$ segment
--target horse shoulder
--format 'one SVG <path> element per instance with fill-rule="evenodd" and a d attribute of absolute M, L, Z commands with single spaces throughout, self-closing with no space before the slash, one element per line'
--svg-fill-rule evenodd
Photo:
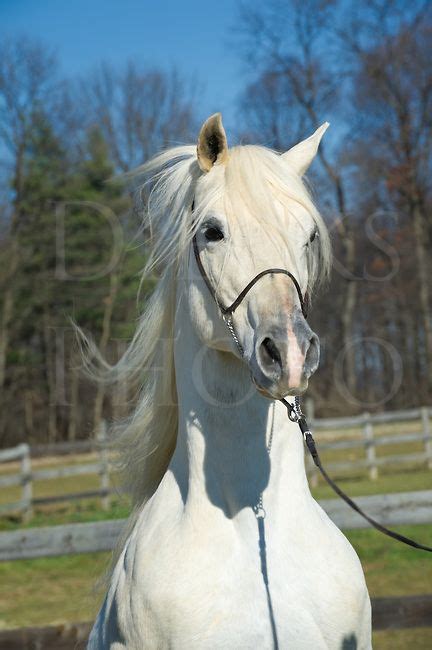
<path fill-rule="evenodd" d="M 333 522 L 319 504 L 315 503 L 316 512 L 324 525 L 325 534 L 323 539 L 318 537 L 317 544 L 323 543 L 323 553 L 319 556 L 323 574 L 322 586 L 324 593 L 330 594 L 338 617 L 342 612 L 345 619 L 350 621 L 356 632 L 357 645 L 351 647 L 366 649 L 371 647 L 371 604 L 363 570 L 357 552 L 344 534 Z M 349 642 L 346 640 L 346 649 L 350 648 Z"/>

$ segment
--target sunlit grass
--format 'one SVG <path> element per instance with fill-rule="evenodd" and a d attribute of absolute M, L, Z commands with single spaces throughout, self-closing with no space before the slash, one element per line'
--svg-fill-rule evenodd
<path fill-rule="evenodd" d="M 371 595 L 377 597 L 412 595 L 430 593 L 432 589 L 432 564 L 430 556 L 426 553 L 404 545 L 383 535 L 374 529 L 359 529 L 344 532 L 359 555 L 365 573 L 368 586 Z M 413 526 L 398 526 L 393 529 L 409 537 L 414 538 L 427 544 L 432 545 L 432 526 L 428 524 Z"/>
<path fill-rule="evenodd" d="M 62 504 L 56 504 L 37 508 L 33 517 L 28 523 L 22 524 L 18 516 L 4 517 L 0 518 L 0 531 L 15 530 L 23 527 L 27 528 L 43 526 L 50 526 L 71 523 L 81 523 L 111 519 L 126 518 L 130 511 L 127 498 L 112 498 L 109 510 L 105 511 L 101 510 L 100 502 L 94 499 L 82 500 L 78 502 L 73 502 Z"/>
<path fill-rule="evenodd" d="M 15 627 L 52 625 L 56 623 L 85 621 L 94 618 L 102 596 L 96 589 L 98 582 L 108 566 L 110 554 L 100 553 L 0 563 L 0 625 L 3 629 Z"/>

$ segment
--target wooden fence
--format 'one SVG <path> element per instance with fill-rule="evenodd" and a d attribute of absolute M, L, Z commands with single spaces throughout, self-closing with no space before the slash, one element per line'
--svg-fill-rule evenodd
<path fill-rule="evenodd" d="M 358 416 L 343 418 L 314 419 L 312 402 L 307 402 L 308 417 L 312 430 L 317 433 L 318 447 L 319 451 L 330 450 L 347 450 L 360 449 L 364 451 L 364 457 L 350 460 L 326 462 L 325 466 L 330 472 L 349 471 L 360 468 L 367 468 L 370 480 L 376 480 L 378 476 L 380 467 L 408 464 L 423 464 L 432 470 L 432 432 L 430 422 L 432 407 L 423 407 L 416 409 L 395 411 L 377 414 L 364 413 Z M 380 447 L 416 442 L 421 442 L 423 446 L 423 452 L 393 454 L 377 456 L 376 449 Z M 389 435 L 377 434 L 377 426 L 392 424 L 396 425 L 417 422 L 420 430 L 407 433 L 393 433 Z M 307 462 L 307 469 L 312 485 L 316 485 L 318 477 L 317 469 L 308 455 Z M 329 433 L 336 434 L 340 431 L 345 432 L 344 439 L 326 441 L 319 433 Z"/>
<path fill-rule="evenodd" d="M 21 499 L 12 503 L 0 504 L 0 515 L 12 512 L 20 513 L 23 520 L 28 521 L 32 516 L 34 506 L 80 499 L 100 497 L 102 509 L 108 510 L 110 506 L 110 495 L 118 490 L 110 489 L 110 464 L 106 441 L 106 427 L 104 422 L 98 433 L 95 441 L 89 441 L 74 443 L 61 443 L 59 446 L 64 454 L 67 448 L 67 453 L 90 451 L 96 451 L 99 457 L 98 462 L 77 464 L 66 467 L 56 467 L 45 469 L 32 469 L 31 459 L 33 455 L 33 449 L 27 444 L 23 443 L 14 448 L 0 451 L 0 462 L 20 461 L 20 473 L 0 475 L 0 488 L 4 487 L 21 486 Z M 99 489 L 42 497 L 34 497 L 33 488 L 33 482 L 40 480 L 52 480 L 81 475 L 99 475 Z M 51 445 L 48 451 L 57 456 L 55 446 Z M 40 456 L 40 449 L 36 448 L 36 456 Z"/>
<path fill-rule="evenodd" d="M 124 525 L 124 520 L 109 520 L 96 522 L 69 524 L 46 527 L 25 528 L 13 531 L 0 533 L 0 561 L 7 561 L 112 550 Z M 405 524 L 423 524 L 432 522 L 432 490 L 369 496 L 356 498 L 356 502 L 369 514 L 385 525 L 390 526 Z M 319 502 L 329 516 L 339 528 L 349 529 L 370 527 L 368 523 L 340 499 L 326 499 Z M 431 540 L 426 539 L 423 543 L 430 544 Z"/>
<path fill-rule="evenodd" d="M 110 463 L 106 443 L 106 428 L 104 423 L 95 440 L 60 443 L 55 445 L 38 445 L 31 448 L 25 443 L 11 449 L 0 451 L 0 461 L 20 461 L 20 473 L 0 476 L 0 487 L 21 486 L 21 499 L 13 503 L 0 504 L 0 514 L 11 512 L 20 512 L 25 521 L 31 518 L 34 506 L 65 501 L 97 497 L 101 499 L 102 508 L 108 510 L 110 506 L 110 495 L 119 491 L 110 488 Z M 346 418 L 314 419 L 310 401 L 307 406 L 309 420 L 316 435 L 319 451 L 334 450 L 362 450 L 364 457 L 349 460 L 325 462 L 325 466 L 331 472 L 357 471 L 359 468 L 367 470 L 371 480 L 376 480 L 381 467 L 408 464 L 422 464 L 432 470 L 432 431 L 430 423 L 432 408 L 426 407 L 416 409 L 376 414 L 365 413 L 359 416 Z M 34 481 L 94 474 L 99 475 L 99 489 L 34 498 Z M 95 450 L 99 456 L 97 462 L 78 464 L 72 466 L 33 470 L 31 459 L 45 454 L 60 455 L 71 453 L 81 453 Z M 423 452 L 377 455 L 377 449 L 397 444 L 422 442 Z M 415 431 L 382 435 L 377 429 L 388 424 L 400 425 L 405 423 L 413 424 L 419 429 Z M 317 470 L 307 453 L 307 470 L 312 485 L 316 485 L 318 478 Z M 333 439 L 327 440 L 330 433 Z M 343 439 L 339 431 L 344 433 Z"/>

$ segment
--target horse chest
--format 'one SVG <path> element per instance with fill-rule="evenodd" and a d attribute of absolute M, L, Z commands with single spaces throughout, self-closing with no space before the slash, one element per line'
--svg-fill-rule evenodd
<path fill-rule="evenodd" d="M 117 594 L 132 603 L 132 619 L 143 621 L 141 645 L 135 647 L 186 649 L 291 648 L 299 649 L 340 648 L 345 639 L 355 638 L 358 644 L 363 615 L 365 592 L 364 582 L 355 561 L 350 555 L 346 541 L 333 539 L 331 562 L 323 549 L 307 557 L 297 543 L 290 545 L 289 540 L 269 537 L 264 543 L 257 525 L 255 535 L 251 534 L 245 542 L 229 535 L 195 531 L 195 536 L 180 530 L 168 536 L 169 542 L 152 548 L 141 539 L 135 548 L 131 571 L 140 579 L 126 581 L 130 593 Z M 360 644 L 342 647 L 369 647 Z M 157 630 L 157 636 L 153 637 L 152 629 Z M 132 643 L 124 647 L 135 648 Z"/>

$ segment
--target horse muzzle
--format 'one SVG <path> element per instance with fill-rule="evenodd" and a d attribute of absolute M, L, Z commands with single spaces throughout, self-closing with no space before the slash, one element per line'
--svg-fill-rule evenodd
<path fill-rule="evenodd" d="M 285 327 L 275 326 L 256 331 L 254 350 L 250 363 L 252 378 L 258 390 L 264 394 L 275 399 L 279 399 L 288 395 L 300 394 L 306 390 L 310 376 L 315 372 L 319 364 L 320 348 L 318 336 L 313 332 L 304 318 L 300 313 L 295 313 L 288 321 Z"/>

